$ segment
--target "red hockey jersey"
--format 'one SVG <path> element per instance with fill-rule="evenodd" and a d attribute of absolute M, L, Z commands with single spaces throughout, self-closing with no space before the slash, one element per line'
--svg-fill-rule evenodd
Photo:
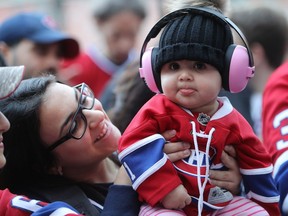
<path fill-rule="evenodd" d="M 263 99 L 263 110 L 262 114 L 263 124 L 263 140 L 264 144 L 267 148 L 272 157 L 274 165 L 274 169 L 273 176 L 276 182 L 277 187 L 280 193 L 280 207 L 283 215 L 288 215 L 288 186 L 287 182 L 288 178 L 288 93 L 288 62 L 286 62 L 273 72 L 269 78 L 267 82 L 264 90 Z"/>
<path fill-rule="evenodd" d="M 80 55 L 73 59 L 64 61 L 62 67 L 64 68 L 59 72 L 65 78 L 66 75 L 63 73 L 68 73 L 68 77 L 71 76 L 68 80 L 69 84 L 74 85 L 84 82 L 92 89 L 96 98 L 100 98 L 106 86 L 112 77 L 118 72 L 123 70 L 129 64 L 135 59 L 135 50 L 131 51 L 127 60 L 123 64 L 119 65 L 115 64 L 97 49 L 94 47 L 92 47 L 85 52 L 80 53 Z"/>
<path fill-rule="evenodd" d="M 74 216 L 79 215 L 72 207 L 65 203 L 61 202 L 54 202 L 49 204 L 47 203 L 36 200 L 31 200 L 24 196 L 18 196 L 14 194 L 13 194 L 7 189 L 3 190 L 0 190 L 0 215 L 3 216 L 26 216 L 30 215 L 35 216 L 46 216 L 50 215 L 69 216 Z"/>
<path fill-rule="evenodd" d="M 142 107 L 123 134 L 120 140 L 119 151 L 119 157 L 130 176 L 134 188 L 139 193 L 140 197 L 151 205 L 157 204 L 163 197 L 180 184 L 183 183 L 189 194 L 193 196 L 198 196 L 197 176 L 200 174 L 202 179 L 208 178 L 206 169 L 224 169 L 220 158 L 225 145 L 234 145 L 237 152 L 237 159 L 243 179 L 246 194 L 250 198 L 261 205 L 272 215 L 279 215 L 279 209 L 278 207 L 279 195 L 271 175 L 272 171 L 272 160 L 261 142 L 254 133 L 248 122 L 232 106 L 227 98 L 217 98 L 223 104 L 215 114 L 211 118 L 204 130 L 197 119 L 190 111 L 180 107 L 176 104 L 167 99 L 164 95 L 158 95 L 155 96 Z M 160 134 L 171 129 L 175 129 L 177 133 L 175 137 L 172 141 L 183 141 L 191 143 L 191 155 L 187 158 L 180 161 L 174 164 L 171 163 L 163 152 L 163 147 L 166 141 Z M 200 163 L 200 173 L 196 172 L 197 167 Z"/>

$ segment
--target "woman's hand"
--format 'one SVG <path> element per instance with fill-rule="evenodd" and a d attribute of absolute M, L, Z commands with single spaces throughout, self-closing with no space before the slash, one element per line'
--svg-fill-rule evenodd
<path fill-rule="evenodd" d="M 240 190 L 240 186 L 242 178 L 239 169 L 236 159 L 236 149 L 232 146 L 225 146 L 223 153 L 222 151 L 221 162 L 229 169 L 226 171 L 220 171 L 210 170 L 210 174 L 209 176 L 212 184 L 228 190 L 235 195 L 239 194 Z M 175 142 L 169 143 L 169 142 L 164 145 L 164 151 L 172 162 L 188 157 L 190 154 L 190 144 L 182 142 Z M 176 130 L 169 130 L 162 134 L 166 140 L 170 140 L 172 138 L 176 135 Z"/>
<path fill-rule="evenodd" d="M 240 184 L 242 179 L 236 159 L 235 160 L 236 155 L 236 151 L 234 147 L 230 145 L 226 146 L 225 146 L 224 150 L 222 153 L 221 159 L 222 163 L 229 169 L 226 171 L 222 171 L 210 170 L 209 175 L 211 183 L 212 184 L 226 189 L 235 195 L 239 194 L 240 190 Z"/>
<path fill-rule="evenodd" d="M 229 169 L 226 171 L 220 171 L 210 170 L 210 174 L 209 176 L 212 184 L 228 190 L 235 195 L 239 194 L 240 190 L 240 186 L 242 178 L 239 169 L 236 159 L 236 151 L 233 146 L 229 145 L 230 146 L 225 146 L 223 153 L 222 151 L 221 162 Z M 172 162 L 188 157 L 190 154 L 190 144 L 182 142 L 173 142 L 171 143 L 166 143 L 164 147 L 164 151 Z M 172 138 L 176 135 L 176 130 L 169 130 L 162 134 L 166 140 L 170 140 Z"/>
<path fill-rule="evenodd" d="M 191 152 L 190 149 L 190 145 L 189 143 L 181 142 L 169 142 L 164 145 L 164 149 L 163 150 L 167 155 L 172 162 L 185 158 L 189 156 Z M 176 135 L 176 131 L 174 130 L 168 130 L 163 133 L 162 136 L 168 141 Z"/>

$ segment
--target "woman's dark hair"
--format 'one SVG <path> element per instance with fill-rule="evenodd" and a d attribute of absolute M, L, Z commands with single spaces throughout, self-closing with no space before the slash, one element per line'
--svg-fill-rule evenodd
<path fill-rule="evenodd" d="M 9 130 L 3 134 L 4 142 L 4 154 L 7 160 L 5 167 L 2 170 L 0 174 L 0 185 L 1 189 L 8 188 L 13 191 L 13 188 L 22 187 L 25 185 L 30 185 L 42 178 L 48 173 L 48 169 L 53 165 L 55 158 L 49 153 L 45 149 L 39 133 L 40 129 L 39 112 L 40 107 L 43 101 L 43 97 L 49 85 L 50 84 L 56 81 L 54 76 L 51 75 L 47 76 L 23 80 L 17 90 L 8 98 L 0 101 L 0 109 L 10 122 L 11 126 Z"/>
<path fill-rule="evenodd" d="M 134 61 L 136 62 L 131 63 L 121 75 L 117 81 L 115 88 L 115 92 L 116 92 L 115 96 L 114 101 L 110 102 L 113 104 L 111 109 L 107 112 L 110 118 L 113 123 L 120 131 L 122 134 L 126 128 L 137 113 L 144 104 L 155 95 L 146 85 L 142 78 L 140 78 L 138 70 L 139 68 L 139 61 Z"/>

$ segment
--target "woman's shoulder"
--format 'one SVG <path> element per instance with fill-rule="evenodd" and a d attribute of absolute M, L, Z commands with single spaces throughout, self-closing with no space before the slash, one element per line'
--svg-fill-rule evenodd
<path fill-rule="evenodd" d="M 63 176 L 50 175 L 44 180 L 38 183 L 32 187 L 26 189 L 25 195 L 31 198 L 42 200 L 46 202 L 62 201 L 67 203 L 76 209 L 82 214 L 87 215 L 100 215 L 100 213 L 104 204 L 105 197 L 101 193 L 97 193 L 97 195 L 92 196 L 93 192 L 88 193 L 81 184 L 62 177 Z M 93 203 L 99 203 L 99 207 L 96 205 Z"/>

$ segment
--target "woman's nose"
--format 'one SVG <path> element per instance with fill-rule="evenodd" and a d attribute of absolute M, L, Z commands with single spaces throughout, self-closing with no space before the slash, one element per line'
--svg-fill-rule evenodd
<path fill-rule="evenodd" d="M 100 123 L 104 120 L 105 120 L 106 116 L 106 113 L 104 111 L 100 110 L 90 109 L 92 110 L 84 110 L 82 111 L 85 116 L 87 120 L 87 123 L 90 128 L 95 128 Z"/>
<path fill-rule="evenodd" d="M 10 122 L 8 120 L 2 112 L 0 112 L 0 133 L 3 133 L 9 130 L 10 126 Z"/>

